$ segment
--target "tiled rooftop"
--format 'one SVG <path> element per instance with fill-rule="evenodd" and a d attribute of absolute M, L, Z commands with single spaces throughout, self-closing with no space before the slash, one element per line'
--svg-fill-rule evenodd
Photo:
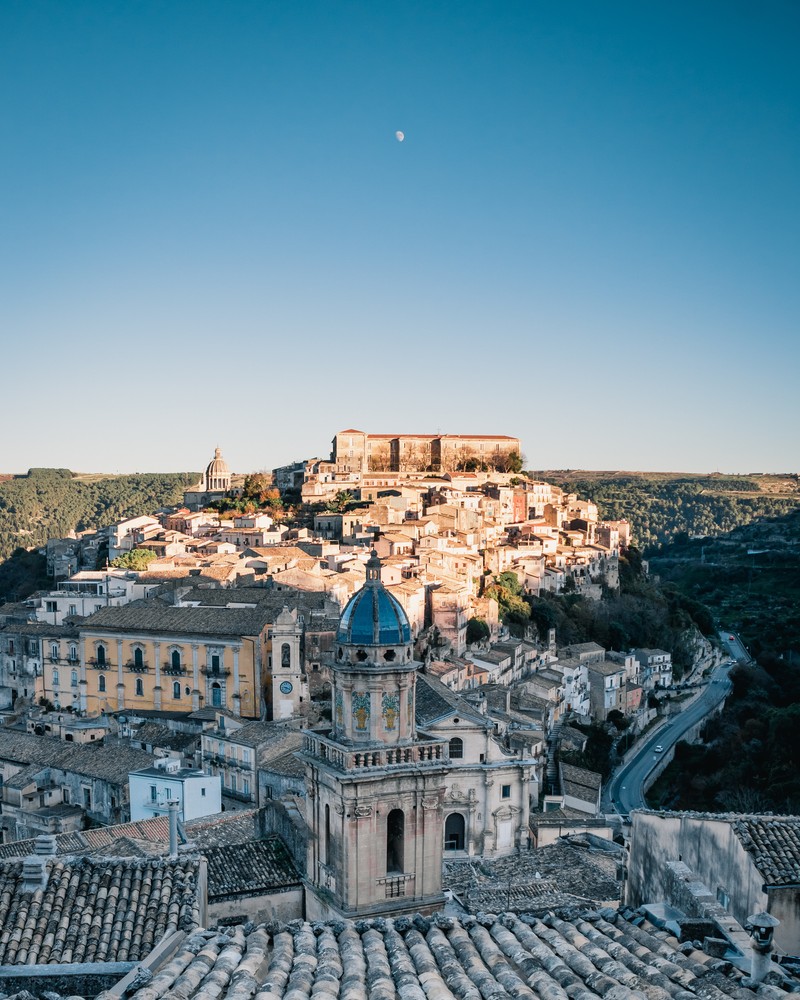
<path fill-rule="evenodd" d="M 113 630 L 124 629 L 136 632 L 181 633 L 237 637 L 259 635 L 271 619 L 263 608 L 193 607 L 177 607 L 165 605 L 159 598 L 134 601 L 124 606 L 103 608 L 87 618 L 84 628 L 91 631 L 108 629 Z"/>
<path fill-rule="evenodd" d="M 119 844 L 131 839 L 140 842 L 148 842 L 164 851 L 169 842 L 169 820 L 167 816 L 160 816 L 142 820 L 84 831 L 56 834 L 56 851 L 57 855 L 77 854 L 86 851 L 103 851 L 107 854 L 127 855 L 127 851 L 118 848 Z M 34 838 L 6 843 L 0 845 L 0 860 L 25 857 L 33 853 L 35 846 Z"/>
<path fill-rule="evenodd" d="M 682 953 L 675 939 L 645 923 L 642 927 L 609 910 L 582 910 L 569 920 L 550 913 L 544 919 L 508 914 L 458 918 L 444 916 L 310 923 L 297 920 L 283 927 L 239 925 L 222 932 L 193 933 L 148 984 L 132 994 L 132 1000 L 217 1000 L 243 1000 L 254 995 L 259 1000 L 366 1000 L 575 1000 L 692 1000 L 723 1000 L 728 996 L 740 1000 L 757 995 L 741 985 L 741 975 L 728 964 L 698 952 Z M 787 992 L 774 986 L 761 986 L 758 996 L 774 1000 Z"/>
<path fill-rule="evenodd" d="M 747 852 L 752 856 L 753 862 L 768 884 L 775 885 L 800 884 L 800 817 L 743 817 L 733 822 L 733 830 Z"/>
<path fill-rule="evenodd" d="M 283 842 L 277 836 L 264 840 L 207 848 L 204 852 L 208 865 L 208 893 L 210 901 L 244 893 L 252 893 L 301 885 L 301 879 Z"/>
<path fill-rule="evenodd" d="M 66 742 L 56 738 L 23 733 L 0 727 L 0 759 L 22 765 L 36 764 L 109 781 L 113 783 L 127 785 L 128 773 L 151 764 L 152 756 L 144 751 L 124 746 L 83 745 Z"/>
<path fill-rule="evenodd" d="M 114 961 L 137 961 L 147 956 L 166 932 L 192 929 L 198 925 L 200 916 L 197 884 L 199 863 L 198 859 L 160 860 L 57 858 L 47 862 L 48 878 L 46 886 L 32 892 L 24 887 L 21 861 L 0 864 L 0 965 L 14 965 Z"/>
<path fill-rule="evenodd" d="M 524 890 L 537 886 L 540 882 L 555 883 L 560 892 L 593 904 L 601 905 L 620 899 L 620 883 L 617 877 L 617 854 L 576 847 L 562 841 L 534 850 L 526 854 L 493 859 L 445 860 L 443 874 L 443 885 L 457 894 L 465 904 L 469 905 L 468 891 L 479 887 L 505 891 L 509 885 Z"/>

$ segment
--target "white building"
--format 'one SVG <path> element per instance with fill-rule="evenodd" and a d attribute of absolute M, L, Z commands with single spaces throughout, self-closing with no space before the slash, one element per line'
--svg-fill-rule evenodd
<path fill-rule="evenodd" d="M 207 774 L 201 770 L 182 767 L 177 758 L 161 758 L 153 766 L 129 773 L 129 785 L 131 820 L 135 821 L 167 814 L 169 801 L 177 801 L 179 805 L 178 817 L 184 821 L 220 812 L 222 808 L 221 797 L 221 781 L 219 776 Z"/>
<path fill-rule="evenodd" d="M 59 583 L 55 589 L 44 596 L 36 610 L 37 620 L 53 625 L 61 625 L 66 617 L 76 615 L 86 617 L 106 607 L 123 605 L 135 600 L 142 599 L 160 585 L 156 583 L 139 583 L 136 574 L 121 570 L 82 571 Z"/>

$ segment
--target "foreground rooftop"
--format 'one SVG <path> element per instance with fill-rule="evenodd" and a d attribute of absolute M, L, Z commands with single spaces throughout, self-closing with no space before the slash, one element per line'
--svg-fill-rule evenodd
<path fill-rule="evenodd" d="M 723 1000 L 727 997 L 743 1000 L 757 993 L 742 985 L 742 975 L 729 962 L 709 957 L 636 917 L 630 920 L 612 910 L 586 910 L 566 918 L 551 913 L 544 917 L 484 914 L 454 918 L 440 913 L 429 919 L 424 917 L 313 923 L 298 920 L 284 926 L 243 924 L 220 931 L 193 932 L 148 983 L 131 994 L 134 1000 L 157 1000 L 178 997 L 182 1000 L 249 1000 L 301 1000 L 310 996 L 318 1000 L 497 1000 L 585 1000 L 602 997 L 606 1000 Z M 788 992 L 783 987 L 763 984 L 757 990 L 761 999 L 777 1000 Z"/>

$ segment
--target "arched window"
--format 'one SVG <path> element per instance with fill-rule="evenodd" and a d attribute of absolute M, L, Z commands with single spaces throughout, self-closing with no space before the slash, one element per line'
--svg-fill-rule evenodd
<path fill-rule="evenodd" d="M 463 816 L 459 813 L 453 813 L 448 816 L 445 822 L 444 839 L 444 849 L 452 851 L 463 851 L 465 842 L 465 821 Z"/>
<path fill-rule="evenodd" d="M 98 680 L 98 691 L 102 693 L 106 692 L 106 678 L 104 674 L 100 674 Z"/>
<path fill-rule="evenodd" d="M 133 651 L 133 659 L 134 667 L 138 669 L 143 668 L 144 664 L 144 659 L 142 647 L 136 646 Z"/>
<path fill-rule="evenodd" d="M 71 686 L 76 687 L 78 683 L 78 676 L 76 670 L 71 670 Z"/>
<path fill-rule="evenodd" d="M 176 681 L 173 684 L 173 699 L 180 699 L 181 695 L 181 689 L 180 682 Z"/>
<path fill-rule="evenodd" d="M 386 869 L 387 873 L 404 873 L 404 812 L 398 808 L 389 812 L 387 819 Z"/>
<path fill-rule="evenodd" d="M 78 657 L 77 646 L 71 644 L 69 652 L 69 656 L 70 660 L 75 661 Z"/>
<path fill-rule="evenodd" d="M 59 659 L 59 648 L 58 643 L 51 643 L 51 658 L 55 660 Z"/>
<path fill-rule="evenodd" d="M 281 666 L 284 668 L 289 668 L 291 664 L 291 649 L 289 644 L 284 643 L 281 648 Z"/>
<path fill-rule="evenodd" d="M 141 678 L 137 678 L 135 684 L 135 695 L 142 697 L 144 694 L 143 685 L 143 681 Z"/>
<path fill-rule="evenodd" d="M 215 682 L 211 686 L 212 706 L 217 707 L 222 707 L 222 691 L 219 683 Z"/>
<path fill-rule="evenodd" d="M 171 664 L 172 668 L 176 670 L 180 670 L 181 666 L 181 654 L 179 650 L 176 649 L 171 652 Z"/>
<path fill-rule="evenodd" d="M 58 686 L 60 682 L 59 675 L 59 671 L 56 667 L 53 671 L 53 686 L 56 687 Z"/>
<path fill-rule="evenodd" d="M 96 648 L 96 656 L 97 664 L 101 666 L 106 666 L 106 647 L 102 644 L 98 644 Z"/>
<path fill-rule="evenodd" d="M 453 737 L 449 742 L 449 755 L 451 759 L 459 759 L 463 758 L 463 740 L 458 737 Z"/>

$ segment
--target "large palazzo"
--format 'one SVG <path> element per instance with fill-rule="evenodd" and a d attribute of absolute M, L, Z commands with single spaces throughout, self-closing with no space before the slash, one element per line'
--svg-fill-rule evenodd
<path fill-rule="evenodd" d="M 307 818 L 310 830 L 307 871 L 309 917 L 435 910 L 443 901 L 441 886 L 444 796 L 450 766 L 447 741 L 416 733 L 415 698 L 418 663 L 413 658 L 410 625 L 403 609 L 381 584 L 379 559 L 374 554 L 367 565 L 366 585 L 348 601 L 339 623 L 332 669 L 332 730 L 306 732 L 303 753 L 308 791 Z"/>

